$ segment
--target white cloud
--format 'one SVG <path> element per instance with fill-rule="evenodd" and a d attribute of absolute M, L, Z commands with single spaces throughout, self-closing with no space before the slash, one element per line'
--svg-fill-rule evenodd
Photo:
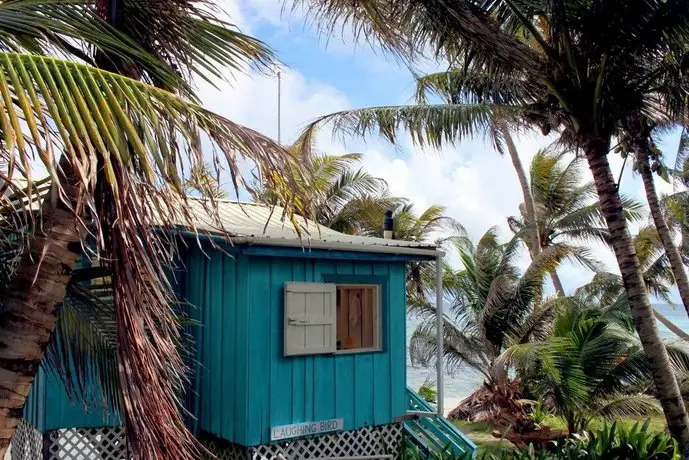
<path fill-rule="evenodd" d="M 344 143 L 325 132 L 319 138 L 319 148 L 330 153 L 343 153 L 347 151 L 365 152 L 363 165 L 367 171 L 386 180 L 392 193 L 409 198 L 419 211 L 433 204 L 441 204 L 447 207 L 449 214 L 464 225 L 475 240 L 489 228 L 497 225 L 505 239 L 511 236 L 506 224 L 506 217 L 517 214 L 522 198 L 518 182 L 509 158 L 499 156 L 489 143 L 478 140 L 444 148 L 441 152 L 432 152 L 412 147 L 409 143 L 396 150 L 377 138 L 365 144 L 355 139 Z M 230 86 L 224 83 L 219 91 L 206 84 L 200 85 L 200 94 L 205 105 L 212 110 L 272 137 L 277 137 L 277 82 L 275 77 L 251 74 L 239 74 Z M 299 72 L 297 67 L 282 70 L 282 143 L 292 141 L 306 123 L 321 115 L 352 107 L 349 96 L 330 83 L 311 79 Z M 280 3 L 269 0 L 223 0 L 222 7 L 243 32 L 249 33 L 268 24 L 275 36 L 293 40 L 314 40 L 316 35 L 310 26 L 303 26 L 300 13 L 283 12 Z M 345 55 L 350 52 L 354 63 L 365 65 L 368 71 L 383 78 L 409 78 L 408 94 L 402 94 L 390 103 L 408 103 L 411 92 L 412 76 L 392 60 L 363 47 L 355 48 L 353 37 L 345 30 L 344 34 L 331 40 L 327 52 Z M 535 152 L 548 144 L 549 140 L 539 135 L 520 136 L 516 142 L 526 170 Z M 590 279 L 591 273 L 578 266 L 567 264 L 559 272 L 568 292 Z M 632 173 L 629 163 L 622 177 L 622 191 L 643 201 L 643 189 L 640 179 Z M 616 261 L 611 251 L 604 247 L 594 247 L 595 256 L 611 271 L 617 271 Z M 622 166 L 622 160 L 617 154 L 609 157 L 612 171 L 616 179 Z M 657 179 L 656 184 L 661 193 L 672 191 L 670 186 Z M 421 66 L 420 72 L 435 71 L 439 67 L 431 63 Z M 661 148 L 671 150 L 675 143 L 674 138 Z M 525 254 L 522 263 L 527 263 Z"/>
<path fill-rule="evenodd" d="M 235 74 L 230 83 L 220 82 L 216 84 L 217 88 L 205 82 L 200 83 L 198 92 L 204 107 L 273 138 L 277 138 L 278 113 L 277 109 L 278 95 L 278 82 L 277 75 L 264 75 L 253 72 Z M 293 140 L 306 123 L 321 115 L 346 108 L 350 106 L 347 97 L 332 85 L 307 78 L 295 69 L 281 68 L 281 130 L 283 143 Z"/>
<path fill-rule="evenodd" d="M 519 185 L 508 157 L 501 157 L 487 142 L 469 141 L 454 147 L 447 147 L 439 152 L 410 148 L 407 157 L 385 155 L 382 149 L 368 150 L 364 159 L 364 166 L 369 172 L 386 180 L 393 194 L 409 197 L 416 205 L 419 211 L 433 204 L 442 204 L 448 208 L 448 214 L 462 223 L 467 229 L 471 237 L 477 238 L 492 226 L 498 226 L 506 237 L 509 233 L 505 218 L 518 213 L 518 206 L 522 201 Z M 518 142 L 525 168 L 539 147 L 547 145 L 547 139 L 522 138 Z"/>

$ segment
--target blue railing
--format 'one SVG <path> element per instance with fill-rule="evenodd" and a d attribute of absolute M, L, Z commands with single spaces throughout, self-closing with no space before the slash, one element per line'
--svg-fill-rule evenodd
<path fill-rule="evenodd" d="M 409 440 L 424 454 L 438 453 L 449 454 L 462 458 L 471 459 L 475 458 L 477 447 L 470 439 L 445 418 L 437 417 L 434 407 L 411 389 L 407 388 L 409 415 L 417 415 L 414 419 L 404 422 L 405 431 Z"/>

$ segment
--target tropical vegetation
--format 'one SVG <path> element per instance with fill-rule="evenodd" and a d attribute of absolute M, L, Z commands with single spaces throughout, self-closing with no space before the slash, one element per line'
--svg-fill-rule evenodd
<path fill-rule="evenodd" d="M 532 198 L 536 212 L 534 222 L 530 222 L 527 214 L 523 212 L 521 216 L 507 218 L 512 232 L 526 236 L 526 229 L 537 228 L 539 241 L 542 249 L 556 243 L 568 244 L 586 265 L 596 270 L 598 262 L 591 257 L 590 245 L 596 243 L 609 244 L 609 234 L 598 204 L 594 183 L 584 181 L 581 168 L 583 159 L 574 157 L 568 152 L 553 145 L 537 152 L 531 162 L 530 169 L 529 194 Z M 625 211 L 625 217 L 631 222 L 639 221 L 644 217 L 642 204 L 628 198 L 622 197 L 622 204 Z M 556 292 L 560 295 L 564 295 L 565 291 L 556 270 L 549 274 Z M 525 243 L 533 254 L 530 238 L 525 238 Z M 527 206 L 521 205 L 520 211 Z"/>
<path fill-rule="evenodd" d="M 640 460 L 644 459 L 663 460 L 671 460 L 679 457 L 679 450 L 676 442 L 667 433 L 649 433 L 649 425 L 648 421 L 642 424 L 637 423 L 629 427 L 624 427 L 614 423 L 605 425 L 599 429 L 586 432 L 579 436 L 551 443 L 546 450 L 538 450 L 531 446 L 494 453 L 485 453 L 477 457 L 481 460 L 594 460 L 617 459 Z M 418 460 L 422 459 L 443 460 L 468 460 L 474 457 L 470 455 L 455 455 L 438 452 L 425 453 L 412 445 L 407 445 L 401 456 L 402 460 Z"/>
<path fill-rule="evenodd" d="M 177 398 L 186 380 L 186 368 L 176 346 L 181 336 L 165 271 L 169 263 L 169 236 L 155 231 L 154 226 L 188 222 L 193 214 L 184 190 L 185 168 L 196 169 L 208 161 L 229 171 L 237 187 L 245 182 L 237 161 L 245 157 L 260 164 L 274 183 L 298 167 L 279 145 L 264 136 L 200 107 L 191 85 L 191 78 L 212 79 L 247 64 L 267 71 L 275 56 L 262 42 L 240 33 L 200 1 L 147 2 L 122 0 L 98 1 L 33 0 L 0 2 L 0 94 L 2 191 L 20 199 L 3 198 L 3 268 L 10 272 L 3 274 L 0 346 L 0 391 L 10 396 L 0 400 L 0 457 L 5 453 L 35 375 L 58 320 L 57 314 L 69 288 L 70 276 L 83 253 L 108 273 L 115 310 L 110 313 L 114 327 L 117 390 L 108 393 L 122 408 L 130 444 L 139 458 L 166 458 L 166 453 L 175 452 L 177 458 L 194 458 L 200 446 L 184 425 Z M 58 370 L 72 388 L 79 388 L 89 372 L 103 377 L 109 371 L 84 365 L 78 348 L 58 348 L 69 363 Z M 73 341 L 63 340 L 62 345 L 84 343 L 74 326 L 89 316 L 67 316 L 79 304 L 73 302 L 59 321 L 70 321 Z M 42 189 L 36 179 L 39 170 L 45 170 L 50 184 Z M 201 183 L 199 193 L 212 199 L 213 189 Z"/>
<path fill-rule="evenodd" d="M 433 367 L 439 332 L 444 336 L 444 359 L 450 372 L 470 367 L 483 377 L 482 385 L 453 412 L 454 416 L 519 431 L 542 429 L 551 415 L 565 420 L 567 440 L 537 451 L 532 447 L 503 454 L 522 459 L 674 458 L 680 450 L 689 453 L 689 335 L 650 305 L 650 298 L 669 301 L 675 285 L 689 314 L 689 282 L 685 265 L 689 258 L 689 136 L 686 131 L 689 2 L 640 0 L 616 1 L 408 0 L 319 0 L 308 3 L 306 10 L 328 32 L 337 24 L 352 25 L 356 37 L 378 44 L 407 63 L 429 52 L 450 69 L 417 78 L 416 104 L 348 110 L 324 116 L 311 123 L 293 145 L 285 146 L 201 107 L 193 81 L 214 82 L 248 66 L 269 73 L 276 57 L 262 42 L 239 32 L 207 0 L 17 0 L 0 2 L 0 198 L 2 202 L 0 293 L 0 393 L 12 396 L 0 399 L 0 457 L 5 453 L 40 363 L 61 377 L 74 397 L 84 397 L 84 381 L 99 382 L 108 405 L 119 408 L 136 458 L 197 458 L 202 447 L 185 426 L 179 405 L 188 374 L 181 350 L 183 323 L 166 274 L 174 256 L 174 235 L 158 229 L 192 222 L 195 214 L 188 195 L 200 196 L 219 227 L 215 204 L 228 196 L 217 180 L 225 170 L 234 189 L 248 191 L 256 202 L 282 206 L 289 217 L 298 212 L 326 227 L 350 234 L 383 237 L 383 216 L 392 213 L 395 239 L 439 242 L 451 255 L 442 268 L 442 294 L 447 304 L 442 331 L 435 330 L 436 307 L 428 300 L 435 287 L 435 266 L 411 262 L 406 275 L 409 312 L 422 320 L 410 339 L 412 364 Z M 524 201 L 505 222 L 513 234 L 501 235 L 494 227 L 476 239 L 439 204 L 420 211 L 360 166 L 361 154 L 332 155 L 316 151 L 315 134 L 328 123 L 337 132 L 366 136 L 378 133 L 392 143 L 400 143 L 404 131 L 416 144 L 440 147 L 474 137 L 487 137 L 498 153 L 510 156 Z M 644 206 L 620 194 L 620 179 L 613 176 L 607 156 L 619 153 L 640 177 L 651 217 L 647 224 Z M 591 432 L 594 422 L 663 412 L 669 434 L 648 434 L 647 425 L 622 428 L 614 424 Z M 522 132 L 538 131 L 556 142 L 536 154 L 527 173 L 515 140 Z M 673 168 L 667 165 L 658 147 L 659 137 L 679 126 L 684 128 Z M 565 287 L 559 276 L 570 261 L 594 272 L 589 284 Z M 601 248 L 613 250 L 619 271 L 609 272 L 596 256 Z M 675 193 L 664 197 L 658 193 L 657 178 L 674 182 Z M 672 331 L 680 341 L 662 339 L 656 320 Z M 241 160 L 254 162 L 259 172 L 252 182 Z M 430 380 L 421 389 L 428 401 L 438 397 Z M 591 171 L 593 182 L 584 179 L 583 165 Z"/>
<path fill-rule="evenodd" d="M 685 2 L 630 1 L 622 9 L 617 2 L 527 0 L 523 2 L 462 0 L 454 2 L 408 0 L 404 2 L 324 0 L 311 5 L 310 12 L 325 25 L 340 22 L 351 25 L 357 36 L 377 42 L 406 59 L 429 50 L 450 63 L 450 70 L 434 76 L 438 94 L 446 96 L 442 103 L 350 110 L 324 116 L 313 123 L 304 136 L 328 123 L 338 130 L 366 135 L 377 131 L 395 143 L 401 130 L 409 132 L 415 141 L 437 146 L 476 134 L 485 133 L 497 117 L 512 126 L 540 129 L 545 135 L 555 134 L 562 144 L 583 153 L 589 166 L 626 292 L 628 304 L 636 328 L 651 365 L 654 382 L 670 430 L 682 447 L 689 449 L 689 418 L 676 380 L 672 378 L 672 364 L 656 326 L 616 182 L 607 159 L 615 136 L 630 139 L 641 162 L 658 157 L 649 145 L 654 128 L 684 123 L 685 102 L 684 54 L 689 37 L 689 5 Z"/>

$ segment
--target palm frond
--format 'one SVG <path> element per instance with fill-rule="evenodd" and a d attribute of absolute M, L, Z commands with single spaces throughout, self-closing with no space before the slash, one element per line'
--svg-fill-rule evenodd
<path fill-rule="evenodd" d="M 567 237 L 574 240 L 593 242 L 600 242 L 606 244 L 611 244 L 608 231 L 598 203 L 592 203 L 579 207 L 573 206 L 570 211 L 555 220 L 551 225 L 555 232 L 549 237 L 554 241 L 558 236 Z M 643 203 L 630 197 L 622 196 L 621 200 L 624 211 L 625 218 L 631 222 L 639 222 L 647 218 L 646 209 Z"/>
<path fill-rule="evenodd" d="M 613 366 L 602 371 L 600 380 L 595 385 L 594 393 L 603 397 L 620 392 L 628 391 L 630 389 L 643 389 L 650 381 L 651 369 L 649 360 L 643 351 L 637 344 L 624 349 L 624 353 L 615 361 Z"/>
<path fill-rule="evenodd" d="M 114 307 L 100 296 L 94 295 L 90 289 L 75 283 L 71 283 L 65 300 L 59 310 L 57 326 L 51 337 L 43 362 L 45 366 L 63 381 L 71 399 L 80 402 L 87 407 L 104 409 L 105 413 L 122 414 L 122 395 L 120 391 L 117 352 L 117 334 Z M 100 289 L 107 291 L 110 287 L 105 285 Z"/>
<path fill-rule="evenodd" d="M 199 192 L 213 190 L 211 198 L 215 200 L 221 200 L 229 198 L 228 193 L 222 189 L 218 173 L 214 174 L 211 166 L 207 164 L 200 164 L 193 168 L 190 172 L 185 185 L 185 191 L 191 195 Z"/>
<path fill-rule="evenodd" d="M 375 196 L 380 195 L 386 190 L 387 184 L 384 180 L 373 176 L 362 169 L 353 170 L 353 169 L 343 171 L 337 175 L 329 188 L 324 192 L 324 205 L 331 210 L 335 211 L 341 209 L 351 200 L 363 196 Z"/>
<path fill-rule="evenodd" d="M 427 377 L 417 391 L 419 395 L 429 402 L 433 404 L 437 403 L 437 396 L 436 383 L 431 377 Z"/>
<path fill-rule="evenodd" d="M 522 277 L 517 288 L 518 298 L 521 302 L 527 303 L 536 297 L 541 295 L 544 279 L 551 271 L 555 271 L 563 260 L 567 258 L 573 258 L 579 262 L 588 261 L 588 257 L 583 254 L 577 255 L 573 248 L 564 244 L 555 244 L 545 248 L 534 258 Z"/>
<path fill-rule="evenodd" d="M 475 335 L 465 333 L 449 321 L 444 322 L 444 343 L 443 352 L 445 368 L 450 373 L 460 369 L 462 365 L 467 365 L 490 378 L 486 371 L 489 367 L 489 359 L 486 355 L 485 345 Z M 437 349 L 436 330 L 434 321 L 426 321 L 419 325 L 413 333 L 410 339 L 409 352 L 412 365 L 427 367 L 434 365 L 437 355 Z"/>
<path fill-rule="evenodd" d="M 196 77 L 214 84 L 213 78 L 227 81 L 228 69 L 235 71 L 244 71 L 247 64 L 261 71 L 266 70 L 273 64 L 275 58 L 272 52 L 263 42 L 240 32 L 235 25 L 220 18 L 221 11 L 215 5 L 205 0 L 173 0 L 166 2 L 165 7 L 154 1 L 142 0 L 124 0 L 119 3 L 119 11 L 109 11 L 109 4 L 101 0 L 90 0 L 99 10 L 101 15 L 107 16 L 113 25 L 136 42 L 142 44 L 150 53 L 179 71 L 187 80 Z"/>
<path fill-rule="evenodd" d="M 425 105 L 387 106 L 341 111 L 321 117 L 309 124 L 302 134 L 303 139 L 311 140 L 322 126 L 330 125 L 334 133 L 365 137 L 375 134 L 382 136 L 392 143 L 397 143 L 401 132 L 408 133 L 416 144 L 439 147 L 445 144 L 452 144 L 463 139 L 487 134 L 492 123 L 493 112 L 500 107 L 486 104 L 467 105 L 446 104 L 442 105 Z M 517 109 L 505 108 L 505 112 L 514 113 Z"/>
<path fill-rule="evenodd" d="M 515 77 L 511 75 L 492 75 L 488 72 L 474 71 L 468 72 L 458 68 L 454 68 L 447 71 L 416 77 L 416 98 L 418 103 L 428 103 L 431 96 L 438 96 L 448 103 L 457 104 L 477 104 L 488 103 L 502 105 L 523 105 L 533 101 L 534 97 L 527 81 Z"/>
<path fill-rule="evenodd" d="M 594 414 L 599 417 L 609 419 L 616 419 L 628 417 L 643 417 L 662 414 L 662 409 L 657 399 L 647 395 L 638 394 L 636 395 L 619 395 L 602 401 L 600 406 L 592 410 Z"/>
<path fill-rule="evenodd" d="M 382 234 L 382 226 L 383 216 L 386 210 L 397 208 L 404 199 L 396 197 L 391 197 L 386 194 L 382 196 L 360 196 L 352 199 L 342 206 L 334 215 L 328 216 L 326 220 L 319 222 L 329 228 L 345 233 L 372 236 Z"/>
<path fill-rule="evenodd" d="M 670 342 L 665 345 L 674 368 L 678 375 L 683 377 L 689 375 L 689 348 L 687 343 L 676 343 Z"/>
<path fill-rule="evenodd" d="M 545 299 L 534 307 L 530 313 L 526 316 L 518 326 L 513 329 L 509 336 L 509 341 L 514 344 L 522 344 L 534 341 L 544 341 L 551 335 L 553 322 L 558 310 L 567 306 L 567 302 L 571 302 L 571 298 L 555 296 L 557 297 Z"/>
<path fill-rule="evenodd" d="M 647 210 L 645 205 L 641 202 L 631 197 L 623 195 L 621 197 L 621 203 L 624 210 L 624 214 L 626 219 L 632 222 L 638 222 L 642 220 L 647 217 Z"/>
<path fill-rule="evenodd" d="M 407 1 L 393 4 L 381 1 L 369 2 L 344 2 L 340 0 L 329 0 L 314 4 L 301 1 L 295 2 L 295 6 L 305 5 L 309 15 L 322 25 L 324 34 L 328 37 L 336 26 L 351 27 L 356 37 L 379 43 L 386 49 L 406 59 L 431 47 L 438 56 L 443 56 L 453 60 L 459 56 L 470 55 L 478 66 L 490 66 L 504 73 L 514 72 L 537 73 L 542 64 L 541 56 L 512 35 L 502 30 L 500 24 L 491 16 L 490 11 L 473 1 L 464 1 L 452 3 Z"/>
<path fill-rule="evenodd" d="M 681 133 L 677 151 L 674 168 L 674 172 L 675 181 L 674 186 L 675 190 L 680 186 L 689 186 L 689 133 L 686 127 L 683 128 Z"/>
<path fill-rule="evenodd" d="M 215 164 L 226 163 L 234 187 L 247 186 L 239 173 L 238 154 L 260 163 L 271 181 L 281 180 L 278 176 L 288 169 L 294 169 L 295 164 L 283 150 L 269 139 L 169 93 L 125 77 L 83 65 L 51 58 L 3 52 L 0 56 L 0 90 L 3 96 L 1 118 L 3 140 L 11 161 L 26 166 L 26 175 L 31 177 L 31 160 L 36 154 L 55 183 L 59 185 L 56 160 L 58 152 L 64 151 L 72 164 L 80 173 L 80 180 L 86 192 L 94 193 L 95 171 L 92 161 L 96 153 L 103 155 L 105 176 L 117 196 L 119 190 L 113 167 L 114 161 L 130 167 L 141 181 L 154 185 L 161 196 L 168 191 L 179 197 L 183 196 L 183 182 L 179 170 L 184 171 L 185 166 L 178 154 L 183 152 L 190 167 L 204 164 L 201 142 L 210 142 Z M 162 217 L 178 211 L 157 206 Z M 186 142 L 177 146 L 180 139 Z M 212 192 L 206 188 L 202 192 Z"/>
<path fill-rule="evenodd" d="M 540 384 L 543 392 L 553 392 L 558 410 L 562 413 L 579 409 L 585 408 L 589 401 L 590 390 L 586 373 L 581 363 L 576 358 L 578 352 L 571 342 L 564 338 L 555 338 L 550 341 L 548 346 L 541 353 L 539 370 L 543 373 L 543 378 Z"/>
<path fill-rule="evenodd" d="M 496 360 L 497 363 L 506 367 L 511 366 L 516 368 L 527 369 L 533 368 L 543 360 L 542 354 L 548 348 L 548 342 L 544 341 L 528 341 L 530 342 L 515 343 L 504 350 Z"/>
<path fill-rule="evenodd" d="M 85 0 L 13 0 L 0 3 L 0 50 L 19 52 L 25 50 L 35 54 L 58 54 L 74 57 L 90 64 L 94 63 L 93 47 L 120 61 L 127 66 L 135 65 L 152 79 L 167 87 L 180 89 L 187 95 L 192 95 L 191 88 L 167 64 L 151 54 L 138 42 L 105 22 L 95 12 L 92 2 Z M 27 49 L 27 43 L 32 43 L 31 48 Z"/>
<path fill-rule="evenodd" d="M 603 305 L 610 305 L 615 299 L 621 295 L 623 289 L 622 285 L 622 281 L 619 275 L 607 272 L 600 272 L 595 274 L 590 282 L 576 289 L 575 295 L 580 296 L 588 301 L 595 301 L 599 302 Z"/>
<path fill-rule="evenodd" d="M 284 150 L 268 139 L 168 92 L 134 80 L 81 64 L 48 57 L 0 52 L 0 121 L 5 151 L 12 162 L 23 166 L 30 190 L 32 185 L 31 163 L 39 160 L 48 171 L 54 190 L 44 202 L 47 210 L 57 200 L 72 211 L 77 221 L 88 222 L 96 241 L 96 255 L 112 272 L 119 379 L 128 434 L 133 450 L 145 458 L 161 458 L 161 452 L 177 452 L 190 459 L 198 449 L 198 443 L 184 426 L 179 407 L 184 385 L 185 366 L 176 347 L 180 333 L 165 269 L 173 262 L 170 247 L 174 238 L 156 230 L 160 227 L 175 229 L 180 227 L 195 231 L 200 205 L 219 231 L 223 232 L 210 184 L 201 185 L 200 193 L 207 199 L 193 204 L 184 192 L 185 170 L 204 165 L 209 153 L 218 169 L 223 164 L 235 189 L 245 185 L 238 159 L 245 157 L 260 164 L 270 182 L 287 182 L 300 170 Z M 283 197 L 289 208 L 293 205 L 289 197 Z M 64 189 L 69 180 L 69 195 Z"/>

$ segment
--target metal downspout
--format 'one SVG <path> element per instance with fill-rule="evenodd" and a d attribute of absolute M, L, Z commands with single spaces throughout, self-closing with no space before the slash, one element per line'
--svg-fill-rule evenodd
<path fill-rule="evenodd" d="M 436 321 L 437 357 L 436 363 L 437 371 L 437 414 L 441 419 L 444 415 L 444 368 L 443 364 L 444 346 L 444 326 L 443 303 L 443 262 L 444 251 L 436 251 Z"/>

